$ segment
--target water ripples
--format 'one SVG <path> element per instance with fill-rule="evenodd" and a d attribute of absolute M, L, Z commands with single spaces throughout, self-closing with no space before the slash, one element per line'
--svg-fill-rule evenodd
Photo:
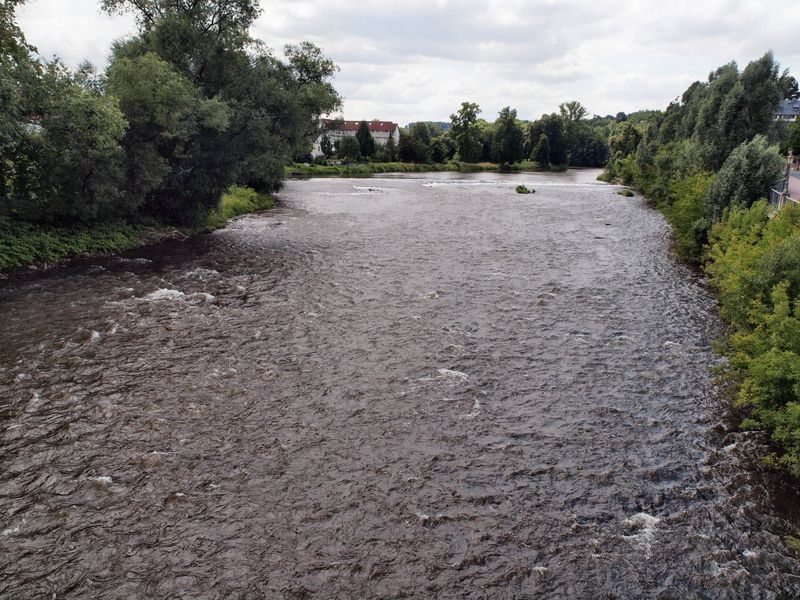
<path fill-rule="evenodd" d="M 783 487 L 757 465 L 762 437 L 737 431 L 708 371 L 718 360 L 709 346 L 719 327 L 703 282 L 670 258 L 666 223 L 639 199 L 620 198 L 613 187 L 594 184 L 592 171 L 556 175 L 440 175 L 290 182 L 276 211 L 242 218 L 215 234 L 5 283 L 0 292 L 0 596 L 7 597 L 533 598 L 546 597 L 782 598 L 800 595 L 797 561 L 781 542 L 796 524 L 795 490 Z M 538 190 L 535 196 L 517 196 L 512 188 L 521 182 Z"/>

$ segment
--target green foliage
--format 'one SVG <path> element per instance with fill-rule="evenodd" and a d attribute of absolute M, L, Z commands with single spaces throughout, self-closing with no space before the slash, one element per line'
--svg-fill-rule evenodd
<path fill-rule="evenodd" d="M 458 112 L 450 116 L 452 125 L 450 134 L 456 145 L 456 156 L 458 160 L 469 162 L 476 162 L 481 158 L 483 145 L 481 141 L 480 130 L 477 124 L 478 116 L 481 110 L 478 104 L 467 102 L 463 102 Z"/>
<path fill-rule="evenodd" d="M 624 189 L 617 192 L 617 194 L 626 197 L 634 197 L 635 193 L 632 191 L 628 189 Z"/>
<path fill-rule="evenodd" d="M 750 428 L 768 429 L 781 450 L 771 461 L 800 475 L 800 299 L 800 208 L 787 207 L 770 220 L 768 206 L 762 200 L 749 208 L 733 208 L 724 221 L 715 225 L 710 236 L 710 259 L 706 269 L 719 293 L 721 312 L 734 329 L 725 348 L 730 360 L 726 376 L 738 390 L 738 404 L 751 408 L 751 415 L 745 424 Z"/>
<path fill-rule="evenodd" d="M 240 215 L 252 213 L 272 208 L 276 202 L 271 195 L 258 193 L 254 189 L 238 186 L 233 186 L 222 196 L 218 208 L 210 213 L 205 223 L 207 229 L 214 229 L 224 227 L 230 219 Z"/>
<path fill-rule="evenodd" d="M 555 114 L 546 115 L 529 125 L 526 137 L 526 145 L 530 150 L 530 158 L 544 165 L 536 156 L 542 152 L 540 145 L 542 134 L 546 135 L 548 142 L 548 164 L 557 165 L 568 165 L 568 149 L 564 122 L 561 117 Z"/>
<path fill-rule="evenodd" d="M 551 163 L 550 158 L 551 151 L 550 150 L 549 138 L 545 133 L 541 133 L 531 156 L 532 160 L 538 164 L 540 168 L 546 169 L 549 168 Z"/>
<path fill-rule="evenodd" d="M 713 219 L 718 220 L 726 208 L 737 205 L 748 207 L 759 198 L 766 195 L 770 186 L 780 177 L 784 163 L 776 146 L 770 146 L 765 135 L 757 135 L 751 141 L 743 143 L 734 150 L 726 160 L 708 191 L 707 203 L 709 216 Z"/>
<path fill-rule="evenodd" d="M 340 159 L 351 161 L 358 161 L 361 157 L 361 151 L 359 141 L 354 136 L 346 136 L 339 141 L 338 150 L 338 155 Z"/>
<path fill-rule="evenodd" d="M 519 185 L 515 187 L 517 194 L 531 194 L 535 193 L 535 190 L 531 190 L 525 186 L 523 185 Z"/>
<path fill-rule="evenodd" d="M 429 128 L 425 122 L 419 122 L 412 125 L 409 131 L 405 132 L 401 132 L 400 143 L 398 149 L 398 158 L 402 161 L 418 163 L 429 163 L 432 159 L 432 149 L 431 145 L 432 141 Z"/>
<path fill-rule="evenodd" d="M 523 138 L 523 132 L 517 122 L 517 111 L 509 108 L 511 107 L 505 107 L 500 111 L 499 116 L 495 124 L 491 152 L 492 160 L 499 163 L 512 164 L 519 162 L 524 157 Z"/>
<path fill-rule="evenodd" d="M 708 232 L 710 228 L 710 222 L 706 217 L 705 198 L 713 179 L 712 175 L 708 173 L 697 173 L 672 182 L 670 193 L 673 202 L 664 208 L 664 213 L 673 228 L 676 242 L 675 249 L 678 256 L 683 260 L 694 265 L 699 265 L 703 255 L 703 251 L 708 239 Z"/>
<path fill-rule="evenodd" d="M 105 253 L 125 250 L 141 245 L 153 237 L 153 229 L 142 226 L 135 226 L 122 222 L 109 222 L 102 224 L 57 227 L 22 222 L 0 216 L 0 271 L 37 263 L 54 263 L 69 257 L 85 253 Z"/>
<path fill-rule="evenodd" d="M 375 153 L 375 142 L 369 129 L 369 124 L 365 121 L 360 121 L 355 137 L 359 144 L 360 155 L 366 158 L 372 157 Z"/>
<path fill-rule="evenodd" d="M 320 149 L 326 158 L 333 154 L 333 145 L 330 140 L 327 134 L 323 134 L 320 140 Z"/>

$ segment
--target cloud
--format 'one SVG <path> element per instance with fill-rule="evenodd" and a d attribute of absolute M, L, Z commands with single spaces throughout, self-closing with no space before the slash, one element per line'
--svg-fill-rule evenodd
<path fill-rule="evenodd" d="M 317 44 L 342 67 L 334 82 L 345 100 L 345 117 L 355 119 L 378 117 L 405 123 L 421 119 L 444 120 L 465 101 L 479 102 L 489 120 L 506 104 L 516 109 L 524 119 L 555 111 L 560 101 L 579 99 L 592 113 L 607 114 L 644 108 L 663 108 L 695 80 L 703 79 L 716 67 L 735 59 L 742 67 L 771 48 L 784 65 L 800 70 L 800 45 L 796 44 L 797 30 L 786 24 L 800 22 L 800 4 L 765 0 L 673 0 L 669 3 L 599 0 L 405 0 L 399 3 L 382 0 L 272 0 L 261 2 L 264 12 L 251 33 L 279 52 L 283 45 L 307 39 Z M 98 10 L 98 0 L 31 0 L 21 9 L 19 21 L 28 37 L 47 56 L 56 54 L 73 66 L 86 58 L 103 65 L 112 40 L 135 32 L 133 17 L 109 17 Z"/>

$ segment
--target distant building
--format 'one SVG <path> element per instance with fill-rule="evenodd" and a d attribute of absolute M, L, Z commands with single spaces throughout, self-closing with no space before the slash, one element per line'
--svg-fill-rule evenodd
<path fill-rule="evenodd" d="M 797 121 L 800 117 L 800 100 L 783 100 L 775 116 L 775 119 L 781 121 Z"/>
<path fill-rule="evenodd" d="M 322 119 L 320 125 L 322 129 L 325 133 L 320 135 L 315 141 L 312 152 L 312 156 L 317 157 L 323 155 L 320 147 L 322 136 L 326 134 L 332 145 L 346 136 L 355 136 L 361 121 L 347 121 Z M 390 138 L 394 138 L 395 144 L 399 144 L 400 132 L 400 127 L 396 123 L 389 121 L 372 120 L 367 122 L 369 130 L 377 145 L 385 146 L 388 142 Z"/>

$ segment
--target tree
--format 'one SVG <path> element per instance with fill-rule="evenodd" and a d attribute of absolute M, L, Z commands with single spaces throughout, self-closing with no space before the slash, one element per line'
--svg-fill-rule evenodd
<path fill-rule="evenodd" d="M 448 158 L 448 148 L 442 137 L 435 137 L 430 141 L 428 154 L 432 163 L 444 163 Z"/>
<path fill-rule="evenodd" d="M 338 154 L 341 159 L 349 161 L 358 161 L 361 157 L 360 146 L 358 140 L 352 136 L 346 136 L 339 141 Z"/>
<path fill-rule="evenodd" d="M 323 154 L 326 158 L 333 154 L 333 147 L 329 137 L 324 132 L 320 140 L 320 149 Z"/>
<path fill-rule="evenodd" d="M 99 96 L 86 91 L 75 84 L 67 84 L 41 122 L 43 132 L 39 137 L 38 168 L 39 192 L 36 199 L 40 218 L 51 220 L 86 221 L 130 214 L 130 208 L 123 201 L 125 155 L 121 144 L 127 125 L 115 99 L 107 96 Z"/>
<path fill-rule="evenodd" d="M 509 164 L 513 164 L 519 162 L 523 157 L 523 132 L 517 122 L 517 111 L 509 108 L 511 107 L 505 107 L 500 111 L 498 119 L 495 123 L 492 147 L 492 157 L 495 162 Z"/>
<path fill-rule="evenodd" d="M 104 0 L 103 5 L 107 11 L 134 11 L 141 27 L 138 37 L 115 44 L 111 68 L 119 61 L 137 59 L 151 53 L 169 65 L 175 75 L 198 91 L 197 134 L 188 142 L 161 145 L 161 152 L 170 168 L 162 186 L 151 193 L 146 206 L 170 207 L 166 214 L 159 210 L 158 215 L 171 221 L 186 222 L 196 221 L 216 205 L 222 192 L 234 182 L 250 186 L 261 192 L 275 191 L 281 186 L 284 166 L 295 156 L 308 153 L 319 130 L 319 117 L 339 107 L 341 100 L 329 81 L 338 68 L 314 44 L 306 43 L 285 47 L 286 61 L 280 61 L 249 37 L 250 27 L 260 12 L 257 0 Z"/>
<path fill-rule="evenodd" d="M 716 221 L 720 219 L 725 209 L 734 206 L 749 207 L 757 200 L 766 196 L 770 187 L 781 175 L 784 163 L 777 146 L 770 146 L 765 135 L 757 135 L 751 141 L 743 143 L 732 152 L 714 179 L 708 191 L 707 204 L 710 218 Z"/>
<path fill-rule="evenodd" d="M 394 135 L 390 135 L 385 147 L 387 159 L 390 162 L 394 162 L 397 158 L 397 145 L 394 138 Z"/>
<path fill-rule="evenodd" d="M 458 159 L 467 162 L 474 162 L 480 159 L 482 147 L 479 130 L 476 124 L 477 120 L 477 115 L 482 111 L 477 103 L 463 102 L 458 112 L 450 116 L 452 125 L 450 134 L 456 144 Z"/>
<path fill-rule="evenodd" d="M 788 100 L 796 99 L 800 98 L 800 90 L 798 87 L 798 82 L 794 77 L 789 74 L 789 70 L 785 69 L 778 80 L 778 86 L 783 99 Z"/>
<path fill-rule="evenodd" d="M 368 158 L 374 155 L 375 151 L 375 142 L 369 130 L 369 124 L 365 121 L 361 121 L 358 128 L 355 136 L 358 141 L 361 156 Z"/>
<path fill-rule="evenodd" d="M 539 143 L 542 132 L 547 136 L 550 150 L 549 155 L 550 163 L 554 165 L 566 165 L 568 162 L 568 149 L 565 138 L 564 123 L 562 119 L 556 114 L 543 115 L 542 118 L 529 125 L 527 136 L 527 145 L 531 150 L 532 156 L 532 160 L 536 160 L 534 155 Z"/>
<path fill-rule="evenodd" d="M 586 115 L 588 111 L 579 101 L 570 101 L 561 104 L 559 107 L 561 118 L 569 122 L 577 122 L 583 119 Z M 624 113 L 622 113 L 623 117 Z"/>
<path fill-rule="evenodd" d="M 549 140 L 546 134 L 542 133 L 533 151 L 532 158 L 538 165 L 541 169 L 548 169 L 551 163 L 550 158 L 550 149 Z"/>
<path fill-rule="evenodd" d="M 401 132 L 400 143 L 398 149 L 398 153 L 401 160 L 406 162 L 423 163 L 427 163 L 431 161 L 430 150 L 430 145 L 431 139 L 429 130 L 426 124 L 422 122 L 418 122 L 413 125 L 409 131 L 405 132 Z"/>
<path fill-rule="evenodd" d="M 188 167 L 192 159 L 190 146 L 199 135 L 224 131 L 229 125 L 229 107 L 221 101 L 204 99 L 201 91 L 166 62 L 153 53 L 147 53 L 140 57 L 117 59 L 108 70 L 108 92 L 118 99 L 129 125 L 123 144 L 127 154 L 127 182 L 125 189 L 130 206 L 145 205 L 149 213 L 171 219 L 195 211 L 196 197 L 184 197 L 183 191 L 187 178 L 194 177 Z"/>

